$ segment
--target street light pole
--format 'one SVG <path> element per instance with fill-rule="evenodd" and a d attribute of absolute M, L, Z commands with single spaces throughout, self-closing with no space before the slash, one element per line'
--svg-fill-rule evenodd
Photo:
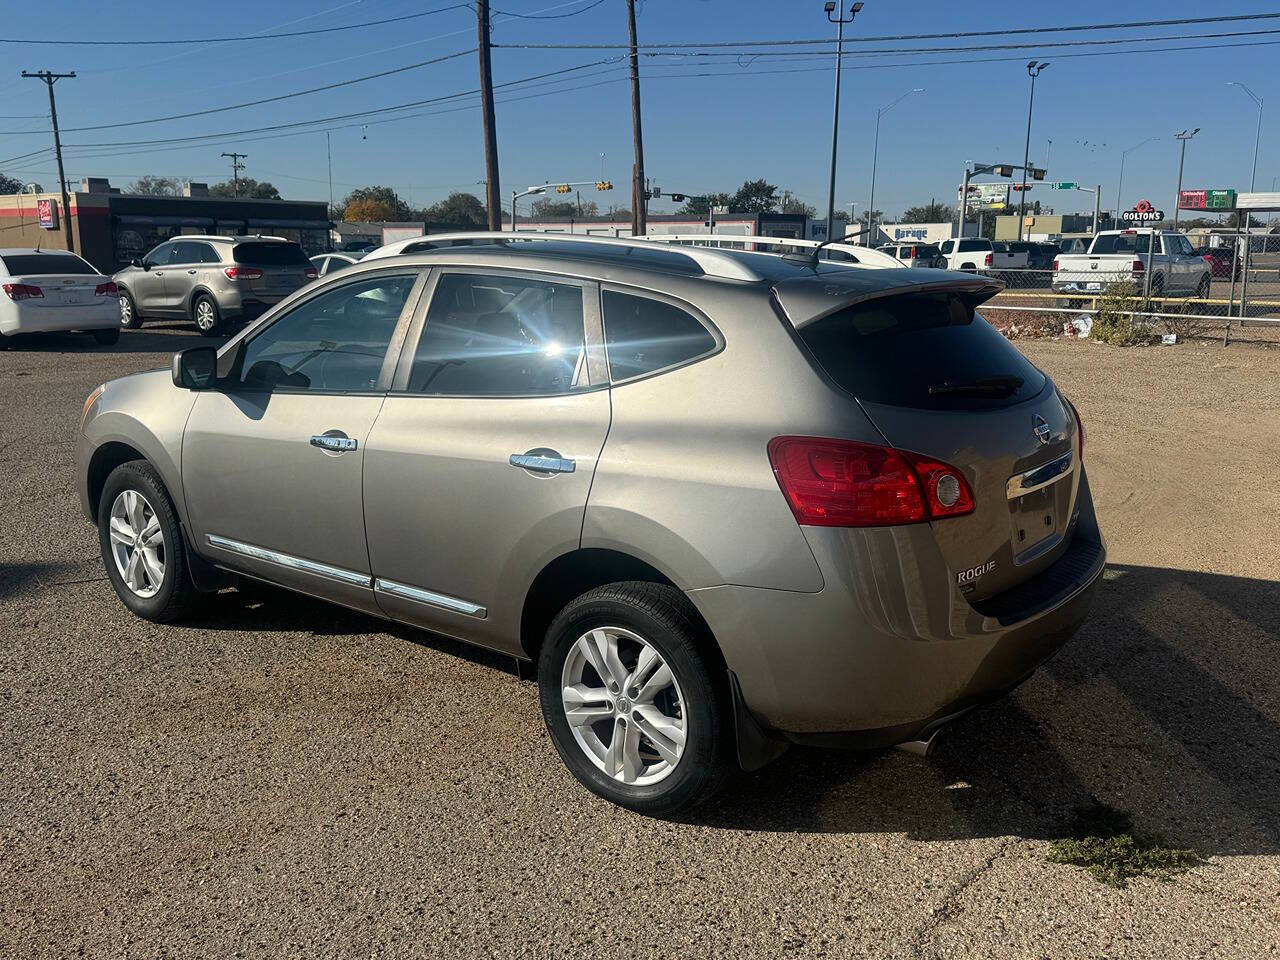
<path fill-rule="evenodd" d="M 924 92 L 924 88 L 913 88 L 900 96 L 889 104 L 877 109 L 873 150 L 873 160 L 869 204 L 867 209 L 868 227 L 867 246 L 874 246 L 875 240 L 873 219 L 875 212 L 874 199 L 878 153 L 878 136 L 881 117 L 904 99 L 914 93 Z"/>
<path fill-rule="evenodd" d="M 1035 81 L 1041 71 L 1050 64 L 1046 62 L 1037 63 L 1033 60 L 1027 64 L 1027 70 L 1031 81 L 1026 138 L 1022 180 L 1022 189 L 1020 193 L 1019 214 L 1017 229 L 1017 241 L 1023 240 L 1022 232 L 1025 213 L 1025 199 L 1027 186 L 1027 167 L 1029 163 L 1029 146 L 1030 142 Z"/>
<path fill-rule="evenodd" d="M 1256 181 L 1257 163 L 1262 123 L 1263 99 L 1254 94 L 1245 84 L 1231 80 L 1228 85 L 1239 86 L 1248 96 L 1254 100 L 1258 107 L 1258 118 L 1252 169 L 1250 191 L 1256 190 Z"/>
<path fill-rule="evenodd" d="M 514 234 L 516 228 L 516 201 L 520 198 L 531 195 L 543 194 L 547 188 L 544 184 L 543 186 L 531 187 L 524 191 L 520 192 L 512 191 L 511 216 L 511 229 Z"/>
<path fill-rule="evenodd" d="M 1125 160 L 1128 154 L 1151 142 L 1160 139 L 1157 137 L 1151 137 L 1126 150 L 1122 151 L 1122 158 L 1117 186 L 1117 195 L 1116 204 L 1113 216 L 1113 221 L 1118 220 L 1120 212 L 1121 200 L 1121 194 L 1124 174 Z"/>
<path fill-rule="evenodd" d="M 842 12 L 836 17 L 831 16 L 837 9 L 837 3 L 832 0 L 827 0 L 824 7 L 829 22 L 837 24 L 837 51 L 834 93 L 833 120 L 828 204 L 827 209 L 827 229 L 829 238 L 834 214 L 834 199 L 836 176 L 839 112 L 843 41 L 843 27 L 845 23 L 852 23 L 857 14 L 863 7 L 861 0 L 852 4 L 849 17 L 845 19 Z"/>
<path fill-rule="evenodd" d="M 1185 157 L 1186 142 L 1191 139 L 1199 132 L 1200 128 L 1196 128 L 1191 131 L 1184 130 L 1174 135 L 1177 140 L 1181 141 L 1181 148 L 1177 192 L 1175 200 L 1173 229 L 1177 230 L 1179 215 L 1179 206 Z"/>

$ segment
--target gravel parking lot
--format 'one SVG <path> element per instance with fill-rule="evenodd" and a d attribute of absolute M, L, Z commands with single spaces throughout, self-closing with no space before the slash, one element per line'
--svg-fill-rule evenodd
<path fill-rule="evenodd" d="M 155 324 L 103 349 L 72 335 L 20 342 L 0 359 L 0 956 L 443 956 L 1276 957 L 1280 931 L 1280 351 L 1259 344 L 1118 350 L 1069 340 L 1018 343 L 1076 400 L 1089 431 L 1085 456 L 1110 553 L 1108 580 L 1085 630 L 1009 699 L 957 721 L 928 760 L 893 751 L 862 755 L 796 749 L 766 770 L 739 778 L 721 800 L 678 823 L 642 818 L 587 795 L 562 766 L 542 729 L 534 684 L 517 679 L 500 660 L 445 640 L 267 589 L 222 594 L 198 623 L 160 628 L 127 615 L 103 577 L 95 533 L 80 514 L 73 487 L 72 440 L 83 398 L 104 379 L 167 364 L 171 351 L 200 342 L 184 327 Z M 1132 812 L 1136 826 L 1197 849 L 1208 861 L 1170 884 L 1141 878 L 1119 891 L 1044 858 L 1077 807 L 1095 799 Z"/>

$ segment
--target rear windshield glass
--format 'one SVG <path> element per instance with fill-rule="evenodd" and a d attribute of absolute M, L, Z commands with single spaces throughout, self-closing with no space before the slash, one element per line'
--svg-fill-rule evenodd
<path fill-rule="evenodd" d="M 999 333 L 957 297 L 944 294 L 906 294 L 854 305 L 801 328 L 799 334 L 821 367 L 841 387 L 861 400 L 907 407 L 944 410 L 981 409 L 1012 404 L 1034 397 L 1044 386 L 1046 378 Z"/>
<path fill-rule="evenodd" d="M 1152 234 L 1134 234 L 1103 234 L 1096 237 L 1089 252 L 1093 254 L 1121 254 L 1148 253 Z"/>
<path fill-rule="evenodd" d="M 236 263 L 249 264 L 260 266 L 309 266 L 310 262 L 300 245 L 293 243 L 262 243 L 254 242 L 237 244 L 234 249 L 234 259 Z"/>
<path fill-rule="evenodd" d="M 88 275 L 97 274 L 97 270 L 77 256 L 71 255 L 33 253 L 31 254 L 5 254 L 2 258 L 10 276 L 66 274 L 75 274 Z"/>

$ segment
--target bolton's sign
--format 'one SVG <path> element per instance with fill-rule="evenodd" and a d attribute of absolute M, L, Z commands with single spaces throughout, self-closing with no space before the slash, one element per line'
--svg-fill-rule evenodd
<path fill-rule="evenodd" d="M 1152 223 L 1162 221 L 1164 217 L 1164 212 L 1154 208 L 1150 202 L 1144 199 L 1137 202 L 1133 209 L 1121 212 L 1121 219 L 1127 222 L 1138 223 Z"/>
<path fill-rule="evenodd" d="M 51 199 L 38 199 L 37 204 L 38 223 L 41 229 L 52 230 L 58 228 L 58 208 L 56 202 Z"/>

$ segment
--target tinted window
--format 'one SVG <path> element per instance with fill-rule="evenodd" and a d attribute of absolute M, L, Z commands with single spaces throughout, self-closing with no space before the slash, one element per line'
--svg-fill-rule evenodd
<path fill-rule="evenodd" d="M 360 392 L 374 389 L 395 327 L 416 278 L 416 273 L 372 278 L 331 288 L 299 304 L 247 343 L 239 363 L 240 379 L 245 386 L 255 389 L 280 389 L 293 391 Z"/>
<path fill-rule="evenodd" d="M 960 240 L 958 247 L 959 252 L 989 251 L 993 249 L 991 242 L 984 240 Z"/>
<path fill-rule="evenodd" d="M 1006 339 L 957 297 L 932 294 L 911 294 L 881 298 L 849 307 L 802 328 L 799 333 L 827 374 L 848 392 L 865 401 L 928 409 L 977 409 L 1014 403 L 1035 396 L 1044 386 L 1044 377 Z M 983 392 L 980 387 L 966 393 L 941 390 L 943 384 L 969 384 L 991 378 L 1018 378 L 1022 382 Z"/>
<path fill-rule="evenodd" d="M 715 338 L 698 320 L 684 310 L 658 300 L 604 290 L 603 299 L 605 339 L 611 378 L 618 381 L 683 363 L 714 350 L 717 345 Z"/>
<path fill-rule="evenodd" d="M 933 258 L 939 255 L 939 251 L 937 247 L 932 245 L 918 245 L 914 247 L 916 258 Z"/>
<path fill-rule="evenodd" d="M 164 243 L 153 249 L 143 260 L 152 266 L 163 265 L 172 262 L 172 256 L 174 252 L 175 244 L 171 243 Z"/>
<path fill-rule="evenodd" d="M 248 242 L 235 245 L 234 254 L 235 263 L 250 264 L 260 266 L 309 266 L 310 262 L 299 244 L 291 243 L 268 242 Z"/>
<path fill-rule="evenodd" d="M 202 262 L 203 250 L 208 245 L 195 242 L 179 241 L 173 244 L 174 250 L 170 262 L 176 264 L 192 264 Z"/>
<path fill-rule="evenodd" d="M 1093 254 L 1145 254 L 1149 252 L 1151 237 L 1150 233 L 1142 234 L 1105 234 L 1097 236 L 1089 252 Z M 1158 243 L 1155 251 L 1160 252 L 1160 247 Z"/>
<path fill-rule="evenodd" d="M 200 263 L 221 263 L 221 258 L 218 251 L 213 244 L 207 243 L 199 243 L 200 251 Z"/>
<path fill-rule="evenodd" d="M 2 259 L 11 276 L 61 274 L 98 274 L 97 270 L 77 256 L 40 253 L 30 254 L 5 254 Z"/>
<path fill-rule="evenodd" d="M 942 253 L 947 254 L 951 253 L 953 246 L 953 241 L 948 240 L 944 242 L 941 246 Z"/>
<path fill-rule="evenodd" d="M 457 396 L 557 395 L 587 386 L 583 372 L 584 338 L 581 286 L 501 275 L 444 274 L 437 285 L 415 353 L 407 389 L 414 393 Z"/>

